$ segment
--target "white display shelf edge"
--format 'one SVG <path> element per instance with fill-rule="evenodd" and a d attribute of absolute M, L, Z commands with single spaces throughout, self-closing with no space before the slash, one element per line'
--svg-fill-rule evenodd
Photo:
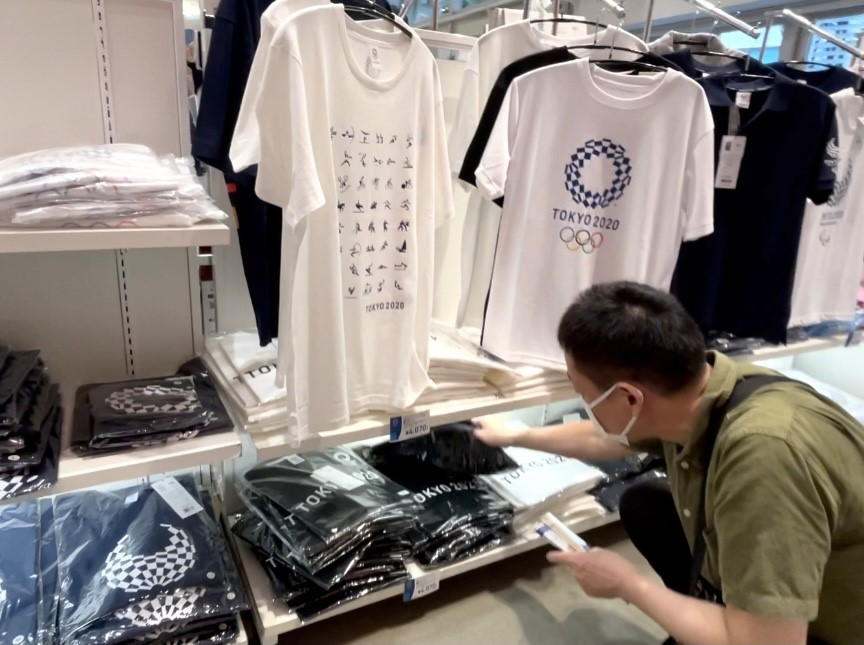
<path fill-rule="evenodd" d="M 389 435 L 390 416 L 382 414 L 361 419 L 343 427 L 306 438 L 299 445 L 291 442 L 285 433 L 277 431 L 250 435 L 257 451 L 257 460 L 261 462 L 277 459 L 290 454 L 306 452 Z M 405 415 L 429 410 L 432 426 L 462 421 L 470 418 L 500 413 L 577 398 L 573 389 L 569 386 L 554 388 L 543 394 L 516 395 L 511 397 L 485 397 L 419 407 L 404 411 Z M 846 340 L 845 334 L 822 339 L 812 339 L 787 346 L 773 346 L 760 348 L 749 354 L 733 356 L 735 361 L 750 362 L 780 358 L 843 346 Z"/>
<path fill-rule="evenodd" d="M 398 584 L 347 603 L 318 617 L 302 623 L 298 617 L 281 602 L 273 599 L 268 576 L 249 547 L 234 538 L 232 533 L 230 541 L 236 551 L 251 599 L 253 616 L 261 645 L 277 645 L 280 634 L 391 598 L 402 596 L 405 584 Z M 437 568 L 441 581 L 506 559 L 548 544 L 538 536 L 520 538 L 511 543 L 491 550 L 464 561 Z M 571 524 L 570 528 L 578 534 L 616 521 L 620 518 L 616 512 Z M 413 572 L 424 571 L 412 563 L 407 567 Z"/>
<path fill-rule="evenodd" d="M 226 225 L 219 223 L 208 223 L 185 228 L 133 228 L 111 229 L 0 229 L 0 253 L 51 252 L 151 248 L 210 246 L 228 245 L 230 241 L 230 231 Z"/>
<path fill-rule="evenodd" d="M 145 448 L 102 456 L 79 456 L 67 450 L 61 454 L 57 483 L 54 487 L 22 496 L 3 499 L 0 503 L 6 504 L 134 479 L 211 464 L 240 457 L 242 451 L 240 439 L 235 430 L 230 430 L 155 447 Z"/>
<path fill-rule="evenodd" d="M 249 640 L 241 617 L 238 614 L 239 636 L 234 642 L 233 640 L 233 645 L 249 645 Z"/>
<path fill-rule="evenodd" d="M 298 445 L 291 442 L 284 432 L 270 432 L 250 435 L 256 448 L 258 461 L 262 462 L 280 458 L 290 454 L 301 453 L 389 435 L 391 416 L 382 414 L 362 419 L 343 427 L 306 438 Z M 428 410 L 430 414 L 430 421 L 433 426 L 457 422 L 476 417 L 500 413 L 575 398 L 577 398 L 570 385 L 566 387 L 556 388 L 544 393 L 509 397 L 484 397 L 476 399 L 468 399 L 445 404 L 436 404 L 428 406 L 419 406 L 403 413 L 407 415 Z"/>

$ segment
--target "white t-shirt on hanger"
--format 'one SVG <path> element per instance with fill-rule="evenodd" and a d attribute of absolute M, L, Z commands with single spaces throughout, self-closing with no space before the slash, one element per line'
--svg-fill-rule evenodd
<path fill-rule="evenodd" d="M 507 193 L 483 333 L 483 347 L 505 360 L 562 369 L 564 358 L 555 336 L 561 316 L 577 295 L 592 285 L 626 278 L 668 290 L 682 241 L 695 239 L 713 232 L 714 139 L 712 115 L 702 87 L 682 74 L 671 70 L 648 76 L 632 76 L 608 72 L 583 59 L 534 71 L 516 79 L 511 86 L 476 175 L 478 186 L 491 200 Z"/>
<path fill-rule="evenodd" d="M 468 58 L 457 110 L 457 117 L 449 140 L 450 168 L 457 174 L 475 132 L 490 92 L 501 71 L 508 65 L 527 56 L 561 46 L 598 44 L 619 46 L 645 52 L 649 49 L 643 41 L 629 33 L 614 26 L 602 29 L 596 35 L 588 25 L 589 35 L 572 36 L 547 34 L 551 23 L 533 23 L 522 21 L 494 29 L 479 38 Z M 501 210 L 497 206 L 484 200 L 478 192 L 472 190 L 465 216 L 462 247 L 462 290 L 456 325 L 475 328 L 482 327 L 484 308 L 489 287 Z M 624 59 L 637 57 L 626 52 L 614 52 L 613 58 Z"/>
<path fill-rule="evenodd" d="M 817 206 L 808 201 L 800 240 L 793 292 L 790 327 L 814 324 L 829 320 L 850 320 L 855 313 L 857 295 L 864 256 L 864 97 L 858 96 L 852 88 L 831 95 L 837 105 L 838 139 L 835 143 L 836 181 L 833 196 L 825 205 Z"/>
<path fill-rule="evenodd" d="M 385 34 L 349 19 L 338 3 L 299 11 L 279 28 L 272 42 L 256 106 L 261 149 L 256 190 L 261 198 L 284 209 L 283 271 L 293 274 L 293 290 L 282 288 L 279 345 L 279 373 L 293 380 L 296 403 L 292 421 L 300 435 L 343 426 L 353 414 L 368 410 L 400 410 L 411 405 L 428 385 L 427 371 L 432 299 L 435 227 L 452 216 L 453 206 L 440 85 L 434 58 L 417 35 L 410 39 L 397 29 Z"/>

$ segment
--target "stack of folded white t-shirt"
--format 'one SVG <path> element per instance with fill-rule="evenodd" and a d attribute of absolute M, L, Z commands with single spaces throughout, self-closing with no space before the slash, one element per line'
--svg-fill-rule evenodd
<path fill-rule="evenodd" d="M 196 179 L 191 160 L 178 159 L 170 155 L 161 157 L 145 146 L 133 144 L 107 144 L 42 150 L 0 160 L 0 227 L 80 228 L 131 227 L 187 227 L 203 221 L 225 220 L 227 216 L 216 205 Z"/>
<path fill-rule="evenodd" d="M 497 389 L 501 396 L 509 397 L 518 395 L 523 396 L 550 394 L 571 387 L 566 371 L 553 370 L 530 366 L 520 366 L 512 368 L 510 372 L 504 372 L 490 373 L 487 377 L 487 381 Z"/>
<path fill-rule="evenodd" d="M 517 511 L 514 525 L 517 531 L 528 529 L 543 513 L 551 512 L 564 521 L 569 518 L 574 521 L 604 514 L 604 510 L 587 492 L 599 483 L 605 476 L 603 472 L 578 460 L 524 448 L 511 447 L 504 450 L 519 465 L 516 469 L 492 475 L 484 475 L 479 478 L 512 504 Z"/>

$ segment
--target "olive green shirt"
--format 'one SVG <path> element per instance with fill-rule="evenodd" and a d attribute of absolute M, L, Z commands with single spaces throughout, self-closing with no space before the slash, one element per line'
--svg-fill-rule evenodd
<path fill-rule="evenodd" d="M 709 465 L 706 495 L 706 556 L 702 575 L 723 593 L 724 603 L 758 615 L 810 621 L 810 634 L 835 645 L 864 644 L 864 427 L 834 403 L 799 384 L 782 382 L 766 385 L 725 416 Z M 773 372 L 710 352 L 707 361 L 714 365 L 700 408 L 697 424 L 687 445 L 664 444 L 672 493 L 692 550 L 704 474 L 700 460 L 711 409 L 727 401 L 741 376 Z"/>

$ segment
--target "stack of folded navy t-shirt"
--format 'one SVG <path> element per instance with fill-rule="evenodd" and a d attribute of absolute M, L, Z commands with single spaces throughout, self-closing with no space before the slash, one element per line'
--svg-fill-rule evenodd
<path fill-rule="evenodd" d="M 188 369 L 189 363 L 177 375 L 168 377 L 85 385 L 79 388 L 76 395 L 75 421 L 72 445 L 77 452 L 87 454 L 134 449 L 193 438 L 200 435 L 229 429 L 233 425 L 207 373 Z"/>
<path fill-rule="evenodd" d="M 7 347 L 0 346 L 0 499 L 17 496 L 50 487 L 56 483 L 62 418 L 58 387 L 51 382 L 38 351 L 9 351 Z"/>
<path fill-rule="evenodd" d="M 236 613 L 248 608 L 238 575 L 219 526 L 213 518 L 209 496 L 197 490 L 191 477 L 177 481 L 198 506 L 177 510 L 149 485 L 113 492 L 84 492 L 0 509 L 0 541 L 18 546 L 0 552 L 0 643 L 16 645 L 40 645 L 46 642 L 67 645 L 112 645 L 131 642 L 164 645 L 176 643 L 232 643 L 240 634 Z"/>
<path fill-rule="evenodd" d="M 409 491 L 391 481 L 347 449 L 334 448 L 323 451 L 291 456 L 252 468 L 240 479 L 239 492 L 249 509 L 233 527 L 234 533 L 252 547 L 273 582 L 274 594 L 283 600 L 305 620 L 346 602 L 409 578 L 404 563 L 419 538 L 415 517 L 420 510 Z"/>

